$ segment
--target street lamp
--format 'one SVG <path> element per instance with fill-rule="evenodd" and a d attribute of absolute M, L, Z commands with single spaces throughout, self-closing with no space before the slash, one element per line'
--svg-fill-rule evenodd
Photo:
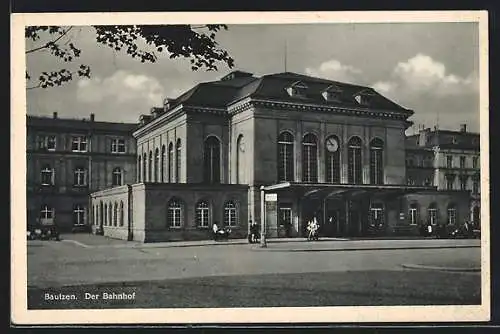
<path fill-rule="evenodd" d="M 260 242 L 260 246 L 263 248 L 267 247 L 266 238 L 266 227 L 265 206 L 265 195 L 264 186 L 260 186 L 260 207 L 261 215 L 260 213 L 261 219 L 261 230 L 260 234 L 261 234 Z"/>

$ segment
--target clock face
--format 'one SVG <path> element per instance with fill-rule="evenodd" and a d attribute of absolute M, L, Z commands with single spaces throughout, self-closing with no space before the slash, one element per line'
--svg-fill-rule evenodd
<path fill-rule="evenodd" d="M 336 152 L 338 148 L 338 142 L 333 138 L 329 138 L 326 143 L 326 147 L 329 152 Z"/>

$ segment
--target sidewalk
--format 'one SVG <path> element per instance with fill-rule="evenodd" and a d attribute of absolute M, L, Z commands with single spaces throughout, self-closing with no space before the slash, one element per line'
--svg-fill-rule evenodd
<path fill-rule="evenodd" d="M 135 241 L 128 241 L 90 234 L 84 234 L 76 233 L 74 234 L 62 234 L 61 238 L 63 242 L 73 243 L 82 247 L 89 248 L 103 247 L 107 248 L 111 247 L 124 248 L 155 248 L 178 247 L 214 246 L 219 245 L 238 245 L 249 244 L 247 239 L 231 239 L 224 241 L 205 240 L 187 241 L 154 242 L 152 243 L 143 243 Z M 269 243 L 275 243 L 298 242 L 305 241 L 305 238 L 275 238 L 266 240 Z M 350 239 L 336 238 L 322 238 L 321 241 L 347 241 Z M 259 246 L 258 244 L 254 244 L 254 246 Z"/>
<path fill-rule="evenodd" d="M 260 244 L 249 244 L 247 239 L 230 239 L 226 241 L 203 240 L 191 241 L 178 241 L 145 243 L 115 239 L 103 236 L 88 234 L 74 233 L 76 234 L 61 234 L 62 242 L 71 243 L 86 248 L 159 248 L 182 247 L 217 246 L 240 245 L 247 245 L 251 246 L 256 250 L 287 251 L 327 251 L 346 250 L 397 249 L 440 248 L 449 248 L 480 247 L 480 241 L 472 239 L 440 239 L 410 238 L 379 238 L 375 239 L 371 238 L 360 239 L 330 238 L 322 238 L 318 241 L 310 242 L 303 238 L 274 238 L 266 240 L 268 244 L 274 245 L 274 247 L 264 248 L 260 248 Z"/>

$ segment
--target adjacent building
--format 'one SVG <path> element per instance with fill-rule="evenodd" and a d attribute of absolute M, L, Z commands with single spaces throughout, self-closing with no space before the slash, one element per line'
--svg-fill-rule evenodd
<path fill-rule="evenodd" d="M 132 133 L 137 144 L 134 161 L 137 174 L 130 184 L 105 189 L 91 193 L 91 213 L 93 229 L 113 237 L 144 242 L 210 238 L 213 222 L 231 227 L 233 237 L 244 237 L 248 232 L 248 221 L 266 222 L 268 237 L 303 236 L 307 221 L 314 218 L 320 222 L 322 235 L 328 236 L 405 235 L 418 233 L 420 224 L 456 223 L 469 212 L 470 191 L 457 189 L 439 191 L 431 174 L 422 176 L 424 182 L 409 184 L 407 169 L 408 153 L 405 132 L 411 124 L 409 120 L 413 112 L 393 102 L 371 88 L 286 72 L 257 77 L 250 73 L 235 71 L 216 81 L 200 83 L 177 98 L 166 98 L 162 106 L 152 108 L 149 114 L 141 116 L 139 127 Z"/>
<path fill-rule="evenodd" d="M 56 112 L 50 117 L 27 116 L 27 204 L 28 224 L 32 224 L 39 218 L 42 223 L 51 223 L 55 221 L 62 231 L 85 229 L 89 227 L 89 194 L 98 190 L 134 182 L 136 173 L 136 143 L 132 134 L 138 124 L 114 123 L 96 121 L 92 113 L 89 119 L 75 119 L 59 118 Z"/>
<path fill-rule="evenodd" d="M 480 226 L 480 134 L 467 131 L 467 124 L 462 124 L 459 130 L 454 131 L 438 129 L 421 128 L 418 133 L 408 136 L 406 140 L 407 158 L 406 162 L 407 176 L 407 184 L 412 185 L 435 185 L 439 191 L 466 191 L 470 193 L 470 215 L 460 218 L 470 220 L 476 226 Z M 449 210 L 456 204 L 451 203 Z M 454 222 L 457 218 L 450 217 Z"/>

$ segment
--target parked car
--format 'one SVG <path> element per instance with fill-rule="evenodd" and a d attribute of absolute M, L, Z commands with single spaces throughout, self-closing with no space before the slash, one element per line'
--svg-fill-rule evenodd
<path fill-rule="evenodd" d="M 41 224 L 37 222 L 28 226 L 27 231 L 27 238 L 30 240 L 53 240 L 60 241 L 60 236 L 59 229 L 56 224 Z"/>

